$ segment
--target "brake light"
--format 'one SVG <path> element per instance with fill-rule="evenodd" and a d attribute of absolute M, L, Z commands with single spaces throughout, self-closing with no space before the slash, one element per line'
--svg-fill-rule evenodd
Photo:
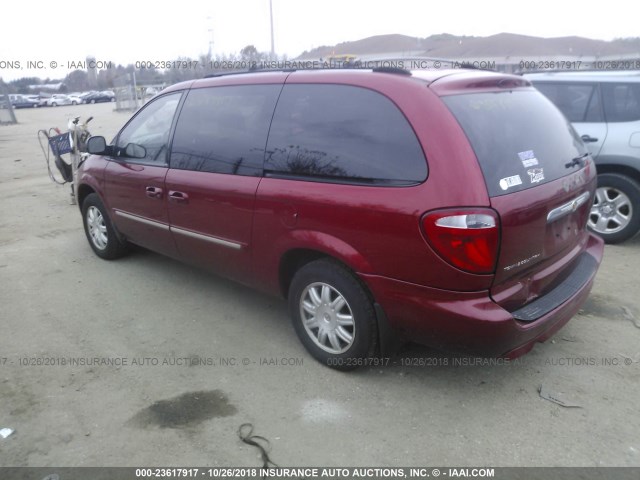
<path fill-rule="evenodd" d="M 427 241 L 432 247 L 445 261 L 462 270 L 477 274 L 489 274 L 494 272 L 497 260 L 499 239 L 499 224 L 497 215 L 493 210 L 485 209 L 466 209 L 462 210 L 445 210 L 428 213 L 423 217 L 422 224 Z"/>

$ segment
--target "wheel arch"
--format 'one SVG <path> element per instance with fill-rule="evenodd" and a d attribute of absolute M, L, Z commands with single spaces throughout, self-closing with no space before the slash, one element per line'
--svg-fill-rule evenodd
<path fill-rule="evenodd" d="M 294 248 L 285 252 L 281 257 L 278 271 L 279 285 L 282 296 L 286 299 L 288 297 L 290 285 L 295 273 L 307 264 L 320 259 L 325 259 L 337 261 L 348 268 L 347 266 L 333 257 L 321 251 L 308 248 Z"/>
<path fill-rule="evenodd" d="M 366 288 L 373 300 L 373 297 L 369 289 L 357 273 L 372 273 L 372 269 L 366 258 L 352 246 L 343 240 L 322 232 L 304 230 L 299 230 L 292 233 L 281 245 L 278 264 L 278 281 L 281 294 L 287 299 L 290 284 L 295 272 L 309 262 L 323 258 L 331 260 L 339 264 L 352 273 Z"/>
<path fill-rule="evenodd" d="M 82 205 L 87 196 L 93 193 L 98 193 L 94 188 L 87 184 L 81 184 L 78 186 L 77 197 L 77 203 L 80 210 L 82 209 Z"/>
<path fill-rule="evenodd" d="M 634 180 L 638 183 L 640 183 L 640 159 L 635 159 L 635 161 L 638 165 L 638 169 L 628 165 L 628 161 L 621 162 L 619 157 L 610 157 L 603 159 L 600 156 L 596 165 L 597 175 L 606 174 L 617 174 L 626 176 Z"/>

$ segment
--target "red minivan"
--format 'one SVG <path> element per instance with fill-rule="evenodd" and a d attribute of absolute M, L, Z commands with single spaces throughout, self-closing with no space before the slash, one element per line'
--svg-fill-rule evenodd
<path fill-rule="evenodd" d="M 108 145 L 102 136 L 89 139 L 90 157 L 79 167 L 77 191 L 87 238 L 95 254 L 108 260 L 122 256 L 129 242 L 207 268 L 231 279 L 288 299 L 295 331 L 312 356 L 330 367 L 349 370 L 388 350 L 390 339 L 402 337 L 441 349 L 478 355 L 517 357 L 557 332 L 577 311 L 589 293 L 603 253 L 603 242 L 585 229 L 596 186 L 596 169 L 584 145 L 564 116 L 526 80 L 516 76 L 469 70 L 418 72 L 384 69 L 249 72 L 189 81 L 168 88 L 139 110 Z"/>

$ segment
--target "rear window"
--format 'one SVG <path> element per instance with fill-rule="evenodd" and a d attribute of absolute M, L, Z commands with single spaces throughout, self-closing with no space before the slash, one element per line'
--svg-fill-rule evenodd
<path fill-rule="evenodd" d="M 603 92 L 606 117 L 608 122 L 627 122 L 640 120 L 640 83 L 626 84 L 621 84 L 603 83 L 602 88 Z"/>
<path fill-rule="evenodd" d="M 446 96 L 443 100 L 455 116 L 465 132 L 478 159 L 491 197 L 508 194 L 550 182 L 575 171 L 579 167 L 566 165 L 573 159 L 587 152 L 580 138 L 564 116 L 546 97 L 534 90 L 523 90 Z"/>

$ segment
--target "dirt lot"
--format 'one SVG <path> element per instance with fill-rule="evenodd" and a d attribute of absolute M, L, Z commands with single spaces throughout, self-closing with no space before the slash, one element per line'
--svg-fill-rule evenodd
<path fill-rule="evenodd" d="M 15 433 L 0 441 L 0 466 L 261 466 L 258 451 L 237 439 L 240 424 L 251 421 L 257 434 L 270 439 L 272 460 L 283 466 L 482 466 L 640 466 L 640 287 L 640 237 L 620 246 L 608 247 L 589 303 L 552 341 L 539 345 L 517 364 L 453 366 L 454 358 L 417 346 L 406 347 L 387 367 L 365 368 L 345 375 L 317 364 L 304 352 L 289 322 L 284 303 L 142 249 L 117 262 L 103 262 L 92 253 L 85 238 L 78 209 L 68 204 L 68 189 L 50 183 L 36 136 L 37 129 L 66 125 L 67 117 L 93 115 L 92 133 L 112 137 L 129 116 L 104 104 L 16 111 L 20 124 L 0 127 L 0 305 L 0 426 L 15 429 Z M 540 397 L 540 385 L 578 408 L 569 408 Z M 117 365 L 100 365 L 105 359 Z"/>

